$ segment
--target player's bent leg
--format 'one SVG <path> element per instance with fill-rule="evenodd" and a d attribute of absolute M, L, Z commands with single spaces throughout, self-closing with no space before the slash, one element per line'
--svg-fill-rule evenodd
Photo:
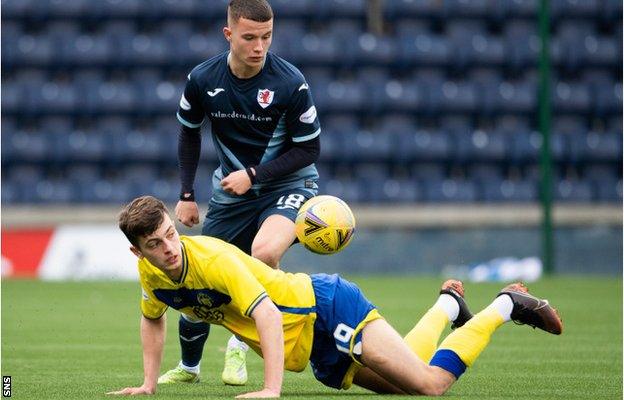
<path fill-rule="evenodd" d="M 209 335 L 210 329 L 210 324 L 200 320 L 194 319 L 181 313 L 179 320 L 179 338 L 181 349 L 181 361 L 178 366 L 159 377 L 158 384 L 185 383 L 194 383 L 199 382 L 200 363 L 202 356 L 204 345 Z"/>
<path fill-rule="evenodd" d="M 251 254 L 255 258 L 259 259 L 268 265 L 274 268 L 279 268 L 279 262 L 284 254 L 292 244 L 296 238 L 294 222 L 285 216 L 277 214 L 273 214 L 266 218 L 262 224 L 252 243 Z"/>
<path fill-rule="evenodd" d="M 352 382 L 356 385 L 380 394 L 407 394 L 406 392 L 386 380 L 369 368 L 363 366 L 355 375 Z"/>
<path fill-rule="evenodd" d="M 453 374 L 441 368 L 433 367 L 426 364 L 415 354 L 411 350 L 396 331 L 384 319 L 377 319 L 367 324 L 362 330 L 362 363 L 382 379 L 382 381 L 365 371 L 357 376 L 357 385 L 371 388 L 378 387 L 382 389 L 391 390 L 393 385 L 408 394 L 440 395 L 446 392 L 456 379 Z M 387 382 L 390 386 L 384 385 L 383 380 Z"/>
<path fill-rule="evenodd" d="M 429 362 L 433 355 L 437 347 L 439 339 L 446 325 L 451 322 L 454 329 L 464 325 L 472 316 L 464 299 L 464 289 L 461 281 L 451 279 L 444 282 L 441 287 L 440 294 L 436 302 L 423 316 L 414 327 L 404 338 L 404 340 L 412 351 L 424 362 Z"/>

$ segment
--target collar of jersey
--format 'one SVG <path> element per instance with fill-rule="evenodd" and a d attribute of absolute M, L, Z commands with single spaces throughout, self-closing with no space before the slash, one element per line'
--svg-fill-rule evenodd
<path fill-rule="evenodd" d="M 184 242 L 181 241 L 181 245 L 182 265 L 182 272 L 178 281 L 174 281 L 172 280 L 174 283 L 179 284 L 183 283 L 188 273 L 188 258 L 187 253 Z"/>
<path fill-rule="evenodd" d="M 260 71 L 255 75 L 249 78 L 244 78 L 244 79 L 236 77 L 232 71 L 229 66 L 230 62 L 230 58 L 231 56 L 229 51 L 226 58 L 227 74 L 234 83 L 239 86 L 246 86 L 255 84 L 258 79 L 263 76 L 267 66 L 267 62 L 269 58 L 269 52 L 266 56 L 264 62 Z"/>

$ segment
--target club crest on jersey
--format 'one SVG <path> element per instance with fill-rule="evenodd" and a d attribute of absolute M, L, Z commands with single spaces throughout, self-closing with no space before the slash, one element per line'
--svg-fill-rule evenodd
<path fill-rule="evenodd" d="M 257 100 L 259 104 L 262 108 L 266 108 L 272 103 L 274 96 L 274 91 L 272 91 L 268 89 L 259 89 L 258 91 Z"/>

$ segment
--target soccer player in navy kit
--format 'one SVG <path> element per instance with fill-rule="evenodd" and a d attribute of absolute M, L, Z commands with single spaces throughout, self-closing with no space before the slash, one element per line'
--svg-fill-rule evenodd
<path fill-rule="evenodd" d="M 222 29 L 231 49 L 196 66 L 189 75 L 177 115 L 182 126 L 179 138 L 178 156 L 180 165 L 182 190 L 175 212 L 178 220 L 189 227 L 200 222 L 193 189 L 195 175 L 199 160 L 201 143 L 200 127 L 206 118 L 210 119 L 213 139 L 220 163 L 212 178 L 213 192 L 201 234 L 221 238 L 274 268 L 279 268 L 279 260 L 296 238 L 294 222 L 298 210 L 306 200 L 316 195 L 318 174 L 314 164 L 320 152 L 319 136 L 321 129 L 308 84 L 299 70 L 286 61 L 268 51 L 272 40 L 273 14 L 270 5 L 264 0 L 231 0 L 227 12 L 227 26 Z M 181 317 L 179 325 L 182 360 L 178 366 L 160 377 L 159 383 L 197 382 L 202 351 L 209 332 L 209 324 Z M 226 384 L 241 385 L 248 379 L 244 361 L 248 346 L 233 335 L 228 344 L 222 378 Z"/>

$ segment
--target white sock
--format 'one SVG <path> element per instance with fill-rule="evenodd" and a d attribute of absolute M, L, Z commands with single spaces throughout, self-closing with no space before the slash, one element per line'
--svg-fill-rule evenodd
<path fill-rule="evenodd" d="M 200 366 L 199 364 L 193 367 L 189 367 L 185 365 L 184 365 L 182 361 L 180 361 L 179 366 L 181 368 L 189 373 L 198 374 L 200 373 Z"/>
<path fill-rule="evenodd" d="M 247 344 L 240 340 L 234 335 L 232 335 L 229 340 L 227 346 L 229 348 L 238 348 L 244 351 L 248 351 L 249 350 L 249 346 Z"/>
<path fill-rule="evenodd" d="M 446 294 L 441 294 L 438 299 L 434 306 L 439 306 L 444 310 L 448 317 L 449 321 L 453 322 L 458 317 L 459 311 L 459 306 L 457 302 L 453 296 Z"/>
<path fill-rule="evenodd" d="M 510 321 L 513 308 L 513 301 L 509 295 L 502 295 L 495 298 L 494 300 L 488 307 L 492 307 L 496 309 L 503 318 L 505 322 Z"/>

